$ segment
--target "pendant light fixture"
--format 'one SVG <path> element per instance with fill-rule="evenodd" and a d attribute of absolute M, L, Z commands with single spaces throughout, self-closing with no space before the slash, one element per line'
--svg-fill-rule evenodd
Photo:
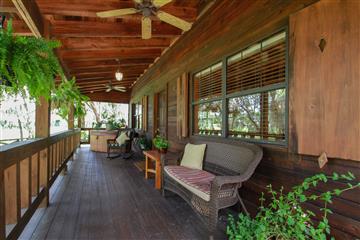
<path fill-rule="evenodd" d="M 123 78 L 123 74 L 120 70 L 120 63 L 119 59 L 116 59 L 116 60 L 118 63 L 118 68 L 115 74 L 115 78 L 117 81 L 121 81 Z"/>

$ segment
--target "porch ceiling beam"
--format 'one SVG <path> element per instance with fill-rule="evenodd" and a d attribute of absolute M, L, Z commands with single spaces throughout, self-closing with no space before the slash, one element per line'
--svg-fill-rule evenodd
<path fill-rule="evenodd" d="M 36 4 L 35 0 L 12 0 L 12 1 L 18 12 L 29 28 L 32 33 L 37 37 L 42 37 L 44 33 L 44 24 L 42 16 L 38 7 Z"/>
<path fill-rule="evenodd" d="M 114 37 L 106 38 L 100 37 L 94 38 L 96 37 L 90 37 L 85 39 L 83 38 L 71 37 L 69 38 L 58 38 L 62 43 L 62 49 L 78 50 L 97 49 L 101 50 L 102 49 L 108 49 L 125 48 L 123 47 L 130 48 L 163 48 L 168 47 L 171 43 L 171 39 L 167 38 L 154 38 L 145 40 L 140 38 L 128 38 Z"/>
<path fill-rule="evenodd" d="M 92 68 L 95 66 L 102 67 L 100 66 L 114 65 L 118 65 L 114 58 L 110 60 L 98 60 L 78 61 L 68 61 L 68 65 L 70 69 L 75 69 L 80 68 L 78 69 L 87 68 Z M 150 64 L 152 63 L 154 59 L 150 58 L 138 59 L 129 59 L 119 58 L 120 60 L 120 67 L 123 66 L 135 66 L 145 64 Z"/>
<path fill-rule="evenodd" d="M 107 22 L 85 21 L 77 21 L 55 20 L 51 20 L 52 26 L 52 36 L 59 37 L 137 37 L 141 38 L 141 25 L 139 21 L 127 21 L 123 23 L 119 22 Z M 181 30 L 166 23 L 162 22 L 153 22 L 152 27 L 152 37 L 172 37 L 176 36 L 181 35 Z"/>
<path fill-rule="evenodd" d="M 71 0 L 59 0 L 55 1 L 43 0 L 37 0 L 38 3 L 42 10 L 44 14 L 49 15 L 73 16 L 90 17 L 97 18 L 96 12 L 116 9 L 127 8 L 133 8 L 136 4 L 132 1 L 96 1 L 92 0 L 82 1 L 78 3 Z M 197 15 L 197 10 L 195 7 L 191 7 L 175 6 L 171 3 L 161 8 L 162 10 L 174 15 L 185 20 L 191 21 L 196 19 Z M 139 15 L 133 15 L 121 16 L 117 18 L 132 19 L 136 18 L 140 19 L 142 15 L 138 14 Z"/>
<path fill-rule="evenodd" d="M 80 78 L 82 77 L 77 77 L 76 80 L 77 82 L 84 81 L 89 81 L 93 80 L 94 81 L 98 81 L 104 79 L 111 79 L 115 81 L 115 79 L 114 74 L 109 74 L 107 75 L 101 74 L 99 75 L 87 76 Z M 131 78 L 136 78 L 140 75 L 138 74 L 126 74 L 124 77 L 124 79 Z"/>
<path fill-rule="evenodd" d="M 104 78 L 110 78 L 115 79 L 114 72 L 112 71 L 110 72 L 103 72 L 89 73 L 71 74 L 74 76 L 79 80 L 81 80 L 98 77 L 99 78 L 103 77 Z M 128 77 L 133 76 L 135 77 L 141 74 L 144 70 L 143 71 L 129 72 L 124 72 L 123 71 L 124 77 Z"/>
<path fill-rule="evenodd" d="M 106 67 L 99 67 L 101 68 L 95 67 L 97 68 L 79 69 L 72 69 L 70 73 L 74 75 L 75 74 L 83 74 L 102 73 L 115 73 L 119 67 L 118 66 L 108 67 L 104 66 Z M 142 64 L 143 67 L 130 67 L 126 68 L 124 67 L 122 68 L 120 67 L 121 72 L 124 73 L 142 73 L 146 67 L 148 65 L 143 66 Z"/>
<path fill-rule="evenodd" d="M 105 59 L 128 58 L 155 58 L 161 55 L 162 50 L 160 49 L 149 49 L 131 48 L 133 49 L 125 48 L 121 48 L 123 49 L 111 50 L 101 50 L 81 51 L 83 50 L 75 51 L 67 51 L 59 50 L 59 56 L 65 60 L 84 59 L 88 60 L 91 59 Z"/>

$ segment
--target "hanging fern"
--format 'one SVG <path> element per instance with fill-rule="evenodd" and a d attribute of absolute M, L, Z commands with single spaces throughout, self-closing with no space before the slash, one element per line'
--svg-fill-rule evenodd
<path fill-rule="evenodd" d="M 74 106 L 74 117 L 84 116 L 86 112 L 84 106 L 85 102 L 89 100 L 88 97 L 81 94 L 77 86 L 76 85 L 74 77 L 72 80 L 63 80 L 61 84 L 57 87 L 53 93 L 51 100 L 53 108 L 57 108 L 57 114 L 66 120 L 70 112 L 70 106 Z"/>
<path fill-rule="evenodd" d="M 45 99 L 53 101 L 53 106 L 58 109 L 59 115 L 66 119 L 70 110 L 70 105 L 74 105 L 75 109 L 74 116 L 81 116 L 85 114 L 84 103 L 88 98 L 80 93 L 73 79 L 69 81 L 65 78 L 58 60 L 53 51 L 61 45 L 59 41 L 49 41 L 42 38 L 16 36 L 13 34 L 12 23 L 10 19 L 6 29 L 0 29 L 0 99 L 2 99 L 5 93 L 17 94 L 26 89 L 30 97 L 38 101 L 40 97 L 45 97 Z M 62 83 L 55 87 L 54 78 L 59 75 Z"/>
<path fill-rule="evenodd" d="M 7 29 L 0 29 L 0 73 L 3 83 L 11 86 L 11 89 L 15 94 L 26 87 L 31 97 L 37 99 L 42 96 L 49 100 L 51 94 L 51 90 L 54 89 L 54 76 L 60 75 L 63 79 L 63 74 L 58 61 L 52 50 L 60 46 L 60 42 L 56 41 L 48 41 L 42 38 L 15 36 L 13 35 L 11 19 L 7 24 Z"/>

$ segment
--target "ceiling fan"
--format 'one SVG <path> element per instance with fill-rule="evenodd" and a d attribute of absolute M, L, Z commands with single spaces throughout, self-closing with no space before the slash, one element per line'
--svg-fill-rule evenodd
<path fill-rule="evenodd" d="M 107 11 L 97 12 L 97 16 L 103 18 L 113 17 L 117 17 L 125 15 L 140 13 L 143 15 L 142 20 L 142 39 L 151 39 L 151 16 L 155 16 L 160 19 L 160 20 L 176 27 L 183 30 L 183 31 L 187 31 L 191 28 L 192 24 L 186 21 L 175 16 L 160 10 L 159 9 L 163 6 L 171 2 L 173 0 L 133 0 L 136 4 L 135 8 L 130 8 L 118 9 Z"/>
<path fill-rule="evenodd" d="M 120 86 L 115 86 L 112 84 L 112 80 L 110 80 L 109 84 L 104 84 L 105 88 L 106 87 L 108 88 L 104 91 L 106 92 L 109 92 L 113 90 L 121 92 L 126 92 L 126 87 Z"/>

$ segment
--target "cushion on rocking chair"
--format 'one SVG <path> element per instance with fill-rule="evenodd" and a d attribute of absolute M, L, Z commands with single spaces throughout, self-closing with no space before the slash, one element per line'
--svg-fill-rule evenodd
<path fill-rule="evenodd" d="M 122 132 L 118 138 L 116 138 L 116 143 L 117 141 L 118 145 L 123 145 L 126 141 L 130 139 L 127 135 L 126 132 L 123 132 L 123 134 Z"/>

